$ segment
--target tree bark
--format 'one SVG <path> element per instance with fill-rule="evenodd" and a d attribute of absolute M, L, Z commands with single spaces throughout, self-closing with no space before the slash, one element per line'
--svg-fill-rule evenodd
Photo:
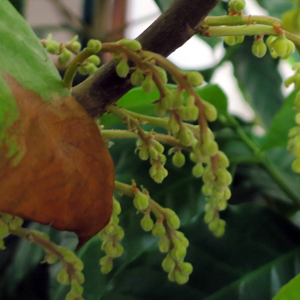
<path fill-rule="evenodd" d="M 190 39 L 195 33 L 194 29 L 221 0 L 175 0 L 168 10 L 163 13 L 163 14 L 136 39 L 141 42 L 143 49 L 161 54 L 166 57 Z M 110 61 L 102 66 L 97 72 L 75 87 L 72 92 L 77 101 L 84 107 L 91 117 L 100 117 L 105 111 L 106 106 L 115 102 L 133 87 L 130 82 L 129 77 L 124 79 L 117 76 L 115 69 L 115 61 Z"/>

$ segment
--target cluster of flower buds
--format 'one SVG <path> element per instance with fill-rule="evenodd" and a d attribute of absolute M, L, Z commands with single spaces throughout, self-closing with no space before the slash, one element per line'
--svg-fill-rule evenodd
<path fill-rule="evenodd" d="M 293 70 L 295 70 L 296 71 L 294 75 L 288 78 L 285 82 L 285 86 L 288 87 L 290 84 L 294 83 L 295 85 L 295 89 L 300 89 L 300 63 L 295 63 L 293 66 Z"/>
<path fill-rule="evenodd" d="M 47 52 L 54 55 L 59 55 L 58 60 L 58 64 L 62 67 L 66 67 L 72 57 L 72 52 L 76 54 L 80 51 L 81 47 L 81 44 L 77 41 L 78 37 L 79 36 L 76 36 L 70 41 L 65 44 L 63 43 L 59 43 L 56 41 L 52 40 L 52 36 L 50 33 L 46 39 L 41 41 L 42 45 L 46 48 Z"/>
<path fill-rule="evenodd" d="M 280 57 L 283 59 L 287 59 L 290 55 L 291 54 L 295 52 L 295 44 L 291 41 L 286 38 L 285 35 L 280 35 L 278 36 L 269 36 L 267 40 L 267 44 L 269 48 L 271 56 L 274 58 Z"/>
<path fill-rule="evenodd" d="M 258 38 L 260 39 L 255 39 L 254 43 L 252 47 L 252 52 L 256 57 L 261 58 L 265 55 L 267 51 L 267 47 L 263 40 L 263 38 Z"/>
<path fill-rule="evenodd" d="M 294 153 L 297 158 L 292 164 L 292 168 L 294 172 L 300 173 L 300 93 L 299 91 L 296 95 L 295 102 L 295 107 L 298 112 L 297 113 L 295 119 L 297 126 L 293 127 L 289 132 L 289 140 L 287 148 L 287 150 L 293 153 Z"/>
<path fill-rule="evenodd" d="M 10 230 L 15 230 L 22 226 L 23 222 L 23 219 L 19 218 L 19 217 L 4 213 L 0 213 L 0 250 L 4 250 L 5 248 L 4 242 L 3 239 L 10 234 Z"/>
<path fill-rule="evenodd" d="M 232 46 L 236 44 L 241 43 L 244 41 L 244 36 L 225 36 L 224 38 L 224 42 L 229 45 Z"/>
<path fill-rule="evenodd" d="M 138 139 L 136 143 L 137 149 L 136 147 L 136 151 L 139 151 L 139 156 L 141 160 L 147 160 L 150 158 L 151 167 L 150 168 L 149 173 L 155 182 L 160 183 L 161 183 L 168 174 L 168 172 L 164 167 L 164 166 L 166 162 L 166 156 L 162 153 L 164 152 L 164 148 L 162 144 L 150 137 L 147 141 L 143 141 L 142 139 Z"/>
<path fill-rule="evenodd" d="M 188 241 L 182 232 L 177 231 L 180 225 L 180 220 L 174 211 L 170 209 L 162 209 L 159 213 L 155 213 L 157 219 L 155 224 L 150 214 L 151 212 L 149 205 L 149 195 L 138 190 L 134 183 L 133 188 L 135 194 L 134 203 L 135 207 L 140 211 L 144 213 L 144 216 L 141 221 L 141 226 L 146 232 L 151 231 L 154 236 L 160 239 L 158 244 L 160 252 L 164 253 L 168 253 L 166 258 L 165 258 L 162 263 L 163 270 L 169 273 L 168 277 L 170 281 L 175 281 L 179 284 L 184 284 L 189 280 L 189 276 L 192 272 L 193 268 L 191 264 L 184 261 L 189 243 Z"/>
<path fill-rule="evenodd" d="M 235 12 L 240 13 L 244 10 L 245 6 L 245 0 L 230 0 L 228 4 L 228 6 L 230 10 L 231 11 Z"/>
<path fill-rule="evenodd" d="M 100 65 L 100 58 L 96 55 L 92 55 L 84 61 L 80 66 L 77 71 L 83 75 L 90 75 L 94 73 L 98 70 L 98 66 Z"/>
<path fill-rule="evenodd" d="M 103 230 L 98 233 L 99 238 L 103 241 L 101 249 L 106 252 L 106 255 L 100 259 L 101 271 L 103 274 L 107 274 L 112 270 L 113 266 L 113 259 L 121 256 L 124 250 L 123 246 L 119 243 L 124 237 L 124 231 L 122 227 L 117 224 L 119 224 L 119 220 L 118 216 L 121 212 L 121 207 L 119 202 L 113 197 L 113 211 L 110 222 L 106 226 Z"/>
<path fill-rule="evenodd" d="M 66 300 L 83 300 L 82 296 L 83 290 L 82 284 L 84 283 L 84 276 L 82 272 L 84 266 L 82 261 L 78 258 L 74 252 L 70 250 L 65 247 L 57 247 L 59 251 L 63 256 L 63 262 L 64 260 L 63 267 L 57 275 L 57 280 L 62 284 L 70 284 L 71 288 L 70 292 L 66 295 Z M 47 258 L 48 254 L 47 253 L 46 257 L 47 263 L 55 263 L 53 262 L 48 262 Z"/>

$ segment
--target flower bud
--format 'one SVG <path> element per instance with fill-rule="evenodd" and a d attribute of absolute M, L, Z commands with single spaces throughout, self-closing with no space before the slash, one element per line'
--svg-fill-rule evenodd
<path fill-rule="evenodd" d="M 77 41 L 74 41 L 72 44 L 72 48 L 77 51 L 80 51 L 81 47 L 81 43 Z"/>
<path fill-rule="evenodd" d="M 46 48 L 47 52 L 49 52 L 51 54 L 55 55 L 59 53 L 59 43 L 55 41 L 46 41 Z"/>
<path fill-rule="evenodd" d="M 79 284 L 83 284 L 85 280 L 85 278 L 82 272 L 78 271 L 76 273 L 76 277 Z"/>
<path fill-rule="evenodd" d="M 78 283 L 77 279 L 73 279 L 71 285 L 71 290 L 73 294 L 77 296 L 77 297 L 82 295 L 83 291 L 83 287 Z"/>
<path fill-rule="evenodd" d="M 152 230 L 153 229 L 153 225 L 154 225 L 153 221 L 149 214 L 145 214 L 141 221 L 141 226 L 143 230 L 147 232 Z"/>
<path fill-rule="evenodd" d="M 174 260 L 173 259 L 169 253 L 166 258 L 163 260 L 162 265 L 163 268 L 165 272 L 170 272 L 174 269 L 176 264 Z"/>
<path fill-rule="evenodd" d="M 136 86 L 140 86 L 142 83 L 144 79 L 144 76 L 142 72 L 138 70 L 136 70 L 136 71 L 132 73 L 130 78 L 131 80 L 132 85 Z"/>
<path fill-rule="evenodd" d="M 202 193 L 206 196 L 210 196 L 212 193 L 212 188 L 206 185 L 203 185 L 202 188 Z"/>
<path fill-rule="evenodd" d="M 185 275 L 190 275 L 193 271 L 193 267 L 190 263 L 186 262 L 180 262 L 178 265 L 182 274 Z"/>
<path fill-rule="evenodd" d="M 7 224 L 3 222 L 0 222 L 0 240 L 1 240 L 9 234 L 9 228 Z"/>
<path fill-rule="evenodd" d="M 299 158 L 295 160 L 292 165 L 292 170 L 297 173 L 300 173 L 300 158 Z"/>
<path fill-rule="evenodd" d="M 102 46 L 100 41 L 98 40 L 92 39 L 88 41 L 87 46 L 87 50 L 92 52 L 96 53 L 100 51 Z"/>
<path fill-rule="evenodd" d="M 100 60 L 99 56 L 95 55 L 92 55 L 86 60 L 93 64 L 97 66 L 100 65 Z"/>
<path fill-rule="evenodd" d="M 189 276 L 187 275 L 180 274 L 182 273 L 178 270 L 175 270 L 175 281 L 179 284 L 184 284 L 188 282 L 189 278 Z"/>
<path fill-rule="evenodd" d="M 118 76 L 122 78 L 126 78 L 129 72 L 129 67 L 127 61 L 122 59 L 118 64 L 116 67 L 116 71 Z"/>
<path fill-rule="evenodd" d="M 121 212 L 121 207 L 119 201 L 117 201 L 114 197 L 113 200 L 113 214 L 115 215 L 119 215 Z"/>
<path fill-rule="evenodd" d="M 64 258 L 64 260 L 70 263 L 72 263 L 78 260 L 78 258 L 74 252 L 65 247 L 59 247 L 58 251 L 59 250 L 60 251 Z"/>
<path fill-rule="evenodd" d="M 266 53 L 267 51 L 267 47 L 265 43 L 264 43 L 262 39 L 260 39 L 254 43 L 252 47 L 252 51 L 253 55 L 254 55 L 259 58 L 263 57 Z"/>
<path fill-rule="evenodd" d="M 186 146 L 190 146 L 192 143 L 194 139 L 194 135 L 192 131 L 188 128 L 184 126 L 184 127 L 181 128 L 179 132 L 179 139 L 182 144 Z"/>
<path fill-rule="evenodd" d="M 47 254 L 45 258 L 45 261 L 49 264 L 54 264 L 57 260 L 58 258 L 56 254 L 48 253 Z"/>
<path fill-rule="evenodd" d="M 57 281 L 61 283 L 62 284 L 69 284 L 70 282 L 69 275 L 66 269 L 62 268 L 58 274 L 57 275 Z"/>
<path fill-rule="evenodd" d="M 146 147 L 142 147 L 144 148 L 141 148 L 139 152 L 139 156 L 141 160 L 147 160 L 149 157 L 149 153 L 147 148 Z"/>
<path fill-rule="evenodd" d="M 200 178 L 204 173 L 204 168 L 202 164 L 203 163 L 198 163 L 193 167 L 192 172 L 193 176 L 197 177 L 195 178 Z"/>
<path fill-rule="evenodd" d="M 148 207 L 149 203 L 148 196 L 139 191 L 138 191 L 135 196 L 134 200 L 133 201 L 135 207 L 139 210 L 144 210 Z"/>
<path fill-rule="evenodd" d="M 157 221 L 154 225 L 152 230 L 152 234 L 156 237 L 163 237 L 166 233 L 164 225 L 160 222 Z"/>
<path fill-rule="evenodd" d="M 0 213 L 0 218 L 1 218 L 3 222 L 7 224 L 8 223 L 13 219 L 13 216 L 9 214 L 4 213 Z"/>
<path fill-rule="evenodd" d="M 162 105 L 161 103 L 157 103 L 155 107 L 155 112 L 158 117 L 165 117 L 167 111 L 166 110 Z"/>
<path fill-rule="evenodd" d="M 159 242 L 159 248 L 160 252 L 165 253 L 167 253 L 169 251 L 170 245 L 170 240 L 165 236 L 161 238 Z"/>
<path fill-rule="evenodd" d="M 278 56 L 282 56 L 286 54 L 288 49 L 287 39 L 283 36 L 279 36 L 275 42 L 274 43 L 274 49 L 278 55 Z"/>
<path fill-rule="evenodd" d="M 236 44 L 236 37 L 234 36 L 225 36 L 224 38 L 224 42 L 229 45 L 232 46 Z"/>
<path fill-rule="evenodd" d="M 102 264 L 101 271 L 103 274 L 107 274 L 112 270 L 113 266 L 113 265 L 112 261 L 111 261 L 107 263 L 103 265 Z"/>
<path fill-rule="evenodd" d="M 215 216 L 215 214 L 214 209 L 211 209 L 207 211 L 204 217 L 204 219 L 205 223 L 209 224 L 210 223 L 214 220 Z"/>
<path fill-rule="evenodd" d="M 164 151 L 164 146 L 159 142 L 155 140 L 153 141 L 155 149 L 160 153 L 163 153 Z"/>
<path fill-rule="evenodd" d="M 175 214 L 174 215 L 168 216 L 167 219 L 167 224 L 170 228 L 174 229 L 178 229 L 180 226 L 180 221 L 179 217 Z"/>
<path fill-rule="evenodd" d="M 58 63 L 61 67 L 65 67 L 67 64 L 71 59 L 72 55 L 71 51 L 67 50 L 69 49 L 63 48 L 65 49 L 62 49 L 61 53 L 58 59 Z"/>
<path fill-rule="evenodd" d="M 179 132 L 180 128 L 179 124 L 177 122 L 173 116 L 172 118 L 172 114 L 169 118 L 168 124 L 168 128 L 170 132 L 174 135 Z"/>
<path fill-rule="evenodd" d="M 180 247 L 174 247 L 171 252 L 171 255 L 174 260 L 179 260 L 177 261 L 183 260 L 186 254 L 186 247 L 182 246 L 178 246 Z"/>
<path fill-rule="evenodd" d="M 118 44 L 124 44 L 125 47 L 130 49 L 134 51 L 137 51 L 142 49 L 142 46 L 140 42 L 136 40 L 127 39 L 123 39 L 119 41 L 118 40 Z"/>
<path fill-rule="evenodd" d="M 151 75 L 147 75 L 143 81 L 141 85 L 143 89 L 146 93 L 152 93 L 154 91 L 155 85 L 154 81 L 153 80 Z"/>
<path fill-rule="evenodd" d="M 172 162 L 175 166 L 179 168 L 183 166 L 185 163 L 185 158 L 184 154 L 181 153 L 183 152 L 177 152 L 173 155 L 172 160 Z"/>
<path fill-rule="evenodd" d="M 205 115 L 208 121 L 212 122 L 216 120 L 217 116 L 217 111 L 215 107 L 211 104 L 207 102 L 206 103 L 205 111 Z"/>
<path fill-rule="evenodd" d="M 211 231 L 215 231 L 217 230 L 219 226 L 219 222 L 220 220 L 219 218 L 215 218 L 212 222 L 209 223 L 209 230 Z"/>
<path fill-rule="evenodd" d="M 154 176 L 152 177 L 154 181 L 158 183 L 162 183 L 162 181 L 163 181 L 166 176 L 167 178 L 168 172 L 165 168 L 160 168 L 159 170 L 158 168 Z"/>
<path fill-rule="evenodd" d="M 202 74 L 198 72 L 194 71 L 190 71 L 188 74 L 188 78 L 187 76 L 188 82 L 192 85 L 196 87 L 202 85 L 204 81 L 204 78 Z"/>
<path fill-rule="evenodd" d="M 234 37 L 236 38 L 236 43 L 242 43 L 244 41 L 245 37 L 246 36 L 241 35 L 239 36 Z"/>

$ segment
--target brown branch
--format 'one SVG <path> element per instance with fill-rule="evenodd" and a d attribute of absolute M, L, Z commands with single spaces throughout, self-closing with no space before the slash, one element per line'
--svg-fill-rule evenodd
<path fill-rule="evenodd" d="M 190 39 L 195 33 L 194 29 L 221 0 L 175 0 L 169 9 L 165 12 L 149 27 L 136 39 L 141 42 L 143 49 L 161 54 L 166 57 Z M 122 78 L 118 77 L 115 71 L 115 62 L 111 61 L 101 67 L 98 72 L 93 75 L 77 86 L 73 88 L 73 95 L 76 99 L 86 110 L 91 117 L 97 117 L 102 115 L 106 106 L 115 102 L 132 88 L 129 78 Z"/>

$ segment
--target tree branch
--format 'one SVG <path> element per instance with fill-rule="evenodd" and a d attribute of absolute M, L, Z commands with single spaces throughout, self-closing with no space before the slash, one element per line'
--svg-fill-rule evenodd
<path fill-rule="evenodd" d="M 141 42 L 143 49 L 161 54 L 166 57 L 186 42 L 196 33 L 195 29 L 199 24 L 207 15 L 221 0 L 175 0 L 168 10 L 161 15 L 157 20 L 140 35 L 137 39 Z M 97 117 L 102 115 L 106 106 L 115 102 L 132 88 L 129 78 L 124 79 L 117 76 L 115 69 L 115 61 L 110 61 L 101 67 L 98 72 L 94 74 L 80 84 L 73 88 L 73 95 L 80 104 L 84 107 L 91 117 Z"/>

